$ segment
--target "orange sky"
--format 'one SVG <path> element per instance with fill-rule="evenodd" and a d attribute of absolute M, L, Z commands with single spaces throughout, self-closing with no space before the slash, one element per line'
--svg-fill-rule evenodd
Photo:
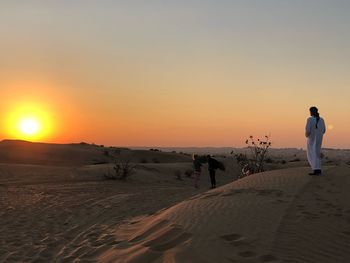
<path fill-rule="evenodd" d="M 11 133 L 8 117 L 19 109 L 27 106 L 44 112 L 51 131 L 36 140 L 61 143 L 85 141 L 108 145 L 139 146 L 242 146 L 247 136 L 271 134 L 275 147 L 304 147 L 304 127 L 310 105 L 318 106 L 327 123 L 334 127 L 326 135 L 324 147 L 350 148 L 348 137 L 350 125 L 347 121 L 350 111 L 348 100 L 350 96 L 348 64 L 350 57 L 350 31 L 343 25 L 350 22 L 346 10 L 350 11 L 350 5 L 340 1 L 311 1 L 307 4 L 289 3 L 280 4 L 271 0 L 263 3 L 239 1 L 231 3 L 225 1 L 220 5 L 214 1 L 203 1 L 202 5 L 194 1 L 180 1 L 176 3 L 128 4 L 108 1 L 90 2 L 77 1 L 73 4 L 68 1 L 53 1 L 50 5 L 44 2 L 19 5 L 9 2 L 0 3 L 0 29 L 3 34 L 0 50 L 4 54 L 0 62 L 0 118 L 1 122 L 0 139 L 11 138 L 23 139 L 23 135 Z"/>

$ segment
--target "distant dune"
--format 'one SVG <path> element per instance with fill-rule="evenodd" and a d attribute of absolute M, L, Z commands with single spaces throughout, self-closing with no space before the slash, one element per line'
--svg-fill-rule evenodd
<path fill-rule="evenodd" d="M 109 147 L 104 147 L 85 143 L 69 144 L 59 144 L 37 143 L 15 140 L 4 140 L 0 142 L 0 163 L 36 164 L 43 165 L 72 166 L 77 166 L 95 164 L 108 163 L 113 162 L 115 156 L 122 156 L 133 162 L 157 162 L 161 163 L 180 162 L 186 162 L 190 161 L 190 157 L 184 155 L 168 153 L 164 153 L 146 150 L 130 150 L 125 148 Z"/>

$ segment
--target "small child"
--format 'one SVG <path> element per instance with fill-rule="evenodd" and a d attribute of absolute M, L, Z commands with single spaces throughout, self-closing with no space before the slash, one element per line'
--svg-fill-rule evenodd
<path fill-rule="evenodd" d="M 201 174 L 201 169 L 202 163 L 201 163 L 197 154 L 194 154 L 193 157 L 194 174 L 194 186 L 197 190 L 199 187 L 199 185 L 198 185 Z"/>

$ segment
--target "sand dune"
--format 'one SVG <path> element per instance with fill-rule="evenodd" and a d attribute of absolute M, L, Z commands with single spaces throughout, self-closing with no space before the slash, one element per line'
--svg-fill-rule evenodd
<path fill-rule="evenodd" d="M 192 168 L 191 163 L 148 163 L 136 164 L 135 174 L 125 182 L 121 181 L 105 180 L 103 175 L 112 164 L 90 165 L 77 167 L 22 164 L 0 164 L 0 262 L 96 262 L 96 257 L 117 244 L 114 234 L 116 227 L 125 221 L 136 216 L 152 214 L 160 210 L 173 205 L 198 193 L 206 191 L 209 187 L 209 178 L 206 171 L 201 180 L 201 189 L 195 190 L 193 186 L 192 178 L 186 177 L 183 172 Z M 226 174 L 218 174 L 219 185 L 233 181 L 230 168 Z M 175 171 L 180 171 L 182 176 L 180 181 L 175 175 Z"/>
<path fill-rule="evenodd" d="M 217 189 L 209 191 L 154 215 L 131 221 L 117 228 L 115 234 L 116 245 L 96 258 L 99 262 L 350 262 L 350 205 L 347 201 L 350 196 L 349 190 L 350 180 L 347 167 L 327 167 L 322 177 L 311 177 L 307 175 L 307 169 L 303 168 L 288 169 L 253 175 Z"/>
<path fill-rule="evenodd" d="M 187 162 L 191 161 L 191 157 L 175 153 L 167 153 L 144 150 L 132 150 L 124 148 L 106 147 L 84 143 L 72 144 L 60 144 L 36 143 L 24 141 L 10 140 L 4 140 L 0 142 L 0 163 L 48 165 L 61 166 L 77 166 L 106 163 L 110 163 L 114 161 L 115 157 L 120 157 L 136 163 L 168 163 Z"/>
<path fill-rule="evenodd" d="M 205 165 L 199 189 L 194 190 L 192 178 L 186 176 L 185 172 L 192 169 L 191 159 L 187 155 L 144 150 L 133 150 L 81 144 L 58 145 L 52 144 L 35 144 L 26 142 L 2 141 L 0 145 L 0 262 L 178 262 L 348 262 L 350 253 L 350 219 L 348 166 L 327 167 L 321 177 L 308 177 L 308 168 L 294 168 L 278 170 L 257 174 L 235 181 L 240 170 L 232 158 L 221 158 L 227 168 L 225 172 L 218 172 L 217 179 L 219 188 L 209 191 L 209 177 Z M 135 167 L 135 173 L 126 181 L 105 180 L 104 174 L 113 167 L 114 154 L 130 159 Z M 291 167 L 305 165 L 304 160 L 283 163 L 275 162 L 267 164 L 268 169 Z M 295 158 L 295 154 L 289 154 L 287 158 Z"/>

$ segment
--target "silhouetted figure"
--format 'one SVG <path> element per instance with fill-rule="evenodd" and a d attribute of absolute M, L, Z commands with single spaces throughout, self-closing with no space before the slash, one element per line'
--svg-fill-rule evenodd
<path fill-rule="evenodd" d="M 209 172 L 211 183 L 211 188 L 216 188 L 216 169 L 220 168 L 219 167 L 219 162 L 215 159 L 210 156 L 210 155 L 207 155 L 208 170 Z"/>
<path fill-rule="evenodd" d="M 194 174 L 194 187 L 198 189 L 199 187 L 199 181 L 201 174 L 201 169 L 202 163 L 201 163 L 199 158 L 198 155 L 194 154 L 193 157 Z"/>
<path fill-rule="evenodd" d="M 310 165 L 313 171 L 312 173 L 309 173 L 309 175 L 321 175 L 321 151 L 323 136 L 326 131 L 325 121 L 320 116 L 316 107 L 310 107 L 310 114 L 312 116 L 307 119 L 305 134 L 307 138 L 307 157 Z"/>

